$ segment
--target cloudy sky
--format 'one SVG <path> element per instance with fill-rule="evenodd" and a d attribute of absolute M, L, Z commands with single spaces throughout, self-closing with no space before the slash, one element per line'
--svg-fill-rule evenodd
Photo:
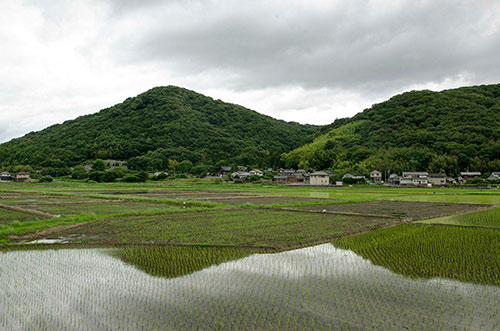
<path fill-rule="evenodd" d="M 500 1 L 472 0 L 440 1 L 396 0 L 379 1 L 357 0 L 167 0 L 0 0 L 0 142 L 113 105 L 156 86 L 173 85 L 185 87 L 218 99 L 239 104 L 277 118 L 305 123 L 326 124 L 340 117 L 351 116 L 369 106 L 404 91 L 424 88 L 438 90 L 466 85 L 500 83 Z"/>

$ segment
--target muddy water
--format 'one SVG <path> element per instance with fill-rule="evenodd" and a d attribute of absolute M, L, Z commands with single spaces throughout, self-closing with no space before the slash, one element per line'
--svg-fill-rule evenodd
<path fill-rule="evenodd" d="M 471 329 L 492 330 L 500 328 L 500 288 L 440 279 L 424 280 L 409 279 L 372 264 L 350 251 L 340 250 L 329 244 L 275 254 L 256 254 L 240 260 L 224 263 L 183 277 L 168 279 L 151 276 L 121 261 L 109 250 L 49 250 L 0 253 L 0 330 L 124 330 L 247 329 L 258 330 L 281 329 L 395 329 L 428 330 Z"/>

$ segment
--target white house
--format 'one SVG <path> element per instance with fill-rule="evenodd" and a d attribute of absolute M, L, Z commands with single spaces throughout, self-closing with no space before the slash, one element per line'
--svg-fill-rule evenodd
<path fill-rule="evenodd" d="M 370 177 L 374 184 L 380 184 L 382 181 L 382 173 L 379 171 L 377 170 L 375 170 L 370 173 Z"/>
<path fill-rule="evenodd" d="M 231 175 L 232 178 L 246 178 L 251 176 L 252 175 L 248 172 L 240 171 L 236 171 L 238 172 L 233 172 Z"/>
<path fill-rule="evenodd" d="M 309 184 L 312 185 L 330 185 L 329 176 L 326 172 L 322 171 L 317 171 L 312 173 L 311 172 L 309 179 Z"/>
<path fill-rule="evenodd" d="M 412 185 L 416 186 L 421 185 L 427 185 L 428 183 L 428 173 L 426 172 L 403 172 L 402 176 L 400 179 L 400 185 Z"/>
<path fill-rule="evenodd" d="M 264 174 L 264 172 L 263 172 L 258 169 L 253 169 L 249 171 L 250 175 L 252 176 L 256 175 L 260 177 L 262 177 Z"/>

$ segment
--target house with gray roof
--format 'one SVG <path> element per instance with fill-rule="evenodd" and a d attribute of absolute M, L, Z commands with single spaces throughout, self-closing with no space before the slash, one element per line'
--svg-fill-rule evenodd
<path fill-rule="evenodd" d="M 480 172 L 473 172 L 468 171 L 464 172 L 461 172 L 459 177 L 459 181 L 463 184 L 476 178 L 481 178 L 482 173 Z"/>
<path fill-rule="evenodd" d="M 13 179 L 11 174 L 9 172 L 5 171 L 0 173 L 0 181 L 11 181 Z"/>

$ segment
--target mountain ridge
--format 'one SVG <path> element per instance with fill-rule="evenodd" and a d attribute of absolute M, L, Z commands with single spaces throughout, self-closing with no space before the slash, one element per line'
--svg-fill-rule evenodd
<path fill-rule="evenodd" d="M 350 118 L 338 119 L 331 124 L 320 129 L 320 133 L 313 142 L 283 155 L 282 160 L 289 167 L 334 169 L 340 172 L 351 172 L 365 175 L 372 169 L 378 169 L 385 172 L 395 172 L 425 170 L 454 174 L 467 169 L 487 172 L 500 170 L 500 84 L 492 84 L 451 89 L 436 92 L 427 90 L 406 92 L 392 97 L 386 101 L 376 104 Z"/>
<path fill-rule="evenodd" d="M 155 168 L 165 163 L 168 159 L 189 160 L 195 164 L 207 164 L 243 162 L 262 166 L 271 165 L 278 160 L 281 154 L 312 140 L 312 136 L 320 127 L 312 125 L 307 125 L 275 119 L 238 105 L 226 103 L 180 87 L 170 86 L 156 87 L 111 107 L 105 108 L 96 113 L 81 116 L 75 119 L 56 124 L 37 132 L 33 132 L 0 145 L 0 160 L 4 166 L 27 164 L 37 166 L 73 166 L 89 159 L 106 158 L 131 161 L 138 168 Z"/>

